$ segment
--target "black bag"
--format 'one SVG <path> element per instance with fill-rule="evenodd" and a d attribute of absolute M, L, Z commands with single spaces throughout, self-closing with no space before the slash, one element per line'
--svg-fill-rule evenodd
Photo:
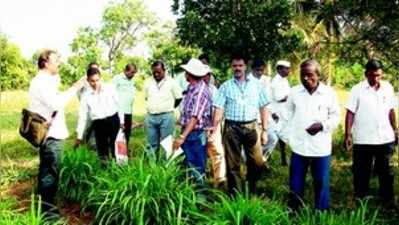
<path fill-rule="evenodd" d="M 30 111 L 26 109 L 23 109 L 22 112 L 21 122 L 19 130 L 20 135 L 23 137 L 30 143 L 35 147 L 39 147 L 43 145 L 46 139 L 49 127 L 49 123 L 47 123 L 46 119 L 41 116 L 38 114 Z M 52 116 L 52 120 L 55 117 L 56 113 L 55 111 Z"/>

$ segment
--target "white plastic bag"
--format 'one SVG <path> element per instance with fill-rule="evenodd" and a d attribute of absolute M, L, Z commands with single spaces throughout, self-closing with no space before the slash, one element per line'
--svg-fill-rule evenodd
<path fill-rule="evenodd" d="M 115 143 L 115 155 L 117 164 L 121 165 L 126 164 L 127 164 L 128 160 L 128 152 L 127 145 L 125 137 L 125 135 L 122 129 L 120 129 L 116 138 Z"/>

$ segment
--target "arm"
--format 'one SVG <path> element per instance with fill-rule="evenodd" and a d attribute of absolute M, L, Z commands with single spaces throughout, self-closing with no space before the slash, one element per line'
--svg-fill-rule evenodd
<path fill-rule="evenodd" d="M 395 110 L 393 109 L 391 109 L 389 113 L 389 120 L 391 125 L 394 132 L 395 138 L 395 144 L 398 144 L 398 129 L 397 125 L 396 118 Z"/>
<path fill-rule="evenodd" d="M 82 96 L 79 109 L 79 115 L 77 127 L 76 132 L 77 130 L 77 138 L 78 140 L 82 140 L 83 139 L 83 135 L 86 125 L 87 121 L 89 118 L 89 108 L 87 104 L 86 100 L 84 96 Z"/>
<path fill-rule="evenodd" d="M 352 141 L 352 128 L 354 120 L 355 114 L 349 110 L 347 110 L 345 120 L 345 138 L 344 140 L 346 149 L 349 150 L 351 149 Z"/>

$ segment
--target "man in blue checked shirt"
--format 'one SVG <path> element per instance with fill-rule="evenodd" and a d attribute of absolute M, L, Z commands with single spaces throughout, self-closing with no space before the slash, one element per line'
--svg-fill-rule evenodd
<path fill-rule="evenodd" d="M 213 116 L 213 125 L 209 130 L 211 136 L 219 124 L 223 116 L 225 117 L 225 124 L 223 134 L 226 161 L 227 165 L 227 180 L 229 191 L 232 195 L 237 191 L 242 191 L 243 182 L 240 173 L 241 152 L 243 148 L 246 156 L 247 175 L 246 179 L 248 182 L 250 192 L 255 194 L 256 188 L 256 182 L 259 178 L 264 165 L 262 154 L 261 144 L 267 144 L 267 132 L 268 124 L 267 125 L 268 112 L 266 106 L 268 102 L 265 91 L 261 86 L 260 82 L 251 76 L 245 75 L 246 67 L 246 62 L 242 56 L 234 56 L 231 61 L 234 77 L 223 84 L 218 91 L 214 99 L 213 105 L 215 109 Z M 261 117 L 261 134 L 259 139 L 257 131 L 257 120 L 259 113 Z"/>

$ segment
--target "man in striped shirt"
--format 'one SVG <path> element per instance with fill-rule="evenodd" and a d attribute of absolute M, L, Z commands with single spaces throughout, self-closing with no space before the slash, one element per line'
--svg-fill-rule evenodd
<path fill-rule="evenodd" d="M 202 62 L 197 59 L 192 59 L 186 64 L 181 66 L 186 72 L 186 78 L 189 83 L 186 94 L 183 101 L 183 108 L 180 123 L 182 127 L 182 134 L 175 140 L 173 145 L 174 149 L 178 149 L 181 145 L 186 157 L 185 163 L 192 169 L 193 176 L 200 185 L 204 183 L 205 170 L 206 166 L 206 134 L 205 129 L 210 125 L 211 119 L 211 95 L 208 86 L 203 80 L 204 76 L 208 74 L 209 69 Z"/>
<path fill-rule="evenodd" d="M 213 125 L 209 132 L 211 136 L 216 129 L 224 114 L 225 120 L 225 124 L 223 134 L 224 145 L 227 168 L 227 180 L 229 191 L 232 195 L 236 191 L 242 191 L 242 180 L 240 173 L 241 152 L 243 147 L 246 156 L 247 176 L 246 178 L 249 184 L 249 191 L 253 193 L 256 191 L 256 181 L 258 180 L 264 165 L 264 161 L 262 155 L 261 142 L 266 145 L 267 139 L 267 130 L 268 126 L 267 121 L 268 113 L 266 106 L 268 102 L 266 94 L 259 81 L 252 77 L 245 74 L 246 68 L 246 62 L 242 56 L 234 56 L 232 59 L 232 69 L 234 73 L 234 77 L 223 84 L 218 91 L 214 99 L 213 105 L 215 109 L 213 117 Z M 261 135 L 258 137 L 257 128 L 257 120 L 259 113 L 261 117 Z"/>

